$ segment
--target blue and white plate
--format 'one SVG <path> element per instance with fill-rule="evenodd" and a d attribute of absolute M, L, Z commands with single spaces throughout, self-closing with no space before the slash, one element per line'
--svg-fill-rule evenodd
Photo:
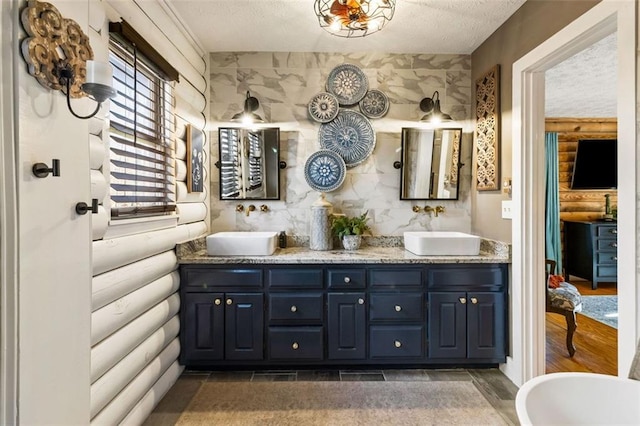
<path fill-rule="evenodd" d="M 337 98 L 333 94 L 326 92 L 322 92 L 315 95 L 308 104 L 308 111 L 311 117 L 317 122 L 324 123 L 331 121 L 337 116 L 339 109 L 339 103 Z"/>
<path fill-rule="evenodd" d="M 389 106 L 389 101 L 386 95 L 383 92 L 373 89 L 368 91 L 364 97 L 359 103 L 360 110 L 366 117 L 374 119 L 383 117 L 388 112 Z"/>
<path fill-rule="evenodd" d="M 354 65 L 350 64 L 340 64 L 330 71 L 327 82 L 327 91 L 335 96 L 338 100 L 341 106 L 349 106 L 357 104 L 366 95 L 368 88 L 368 79 L 361 69 Z"/>
<path fill-rule="evenodd" d="M 339 113 L 333 121 L 320 125 L 319 136 L 319 141 L 321 148 L 330 150 L 340 155 L 344 160 L 347 167 L 353 167 L 365 161 L 374 150 L 376 140 L 374 130 L 367 118 L 359 112 L 347 109 L 340 109 Z"/>
<path fill-rule="evenodd" d="M 330 192 L 340 187 L 344 181 L 346 174 L 346 168 L 344 160 L 337 154 L 329 150 L 319 150 L 311 155 L 306 161 L 304 171 L 305 175 L 305 179 L 311 188 L 320 192 Z"/>

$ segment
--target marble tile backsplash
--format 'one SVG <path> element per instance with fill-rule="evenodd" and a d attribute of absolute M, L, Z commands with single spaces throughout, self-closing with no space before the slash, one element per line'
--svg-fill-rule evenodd
<path fill-rule="evenodd" d="M 372 155 L 360 165 L 348 169 L 344 184 L 337 190 L 327 194 L 327 200 L 333 204 L 334 212 L 357 215 L 368 209 L 373 236 L 401 236 L 404 231 L 425 230 L 452 230 L 469 232 L 471 227 L 470 201 L 472 144 L 473 138 L 470 61 L 470 55 L 445 55 L 364 53 L 360 54 L 281 52 L 240 53 L 228 52 L 210 53 L 211 127 L 211 232 L 234 230 L 283 230 L 293 236 L 309 236 L 310 207 L 319 195 L 308 186 L 304 177 L 304 166 L 308 156 L 319 149 L 318 136 L 319 124 L 308 117 L 307 103 L 316 94 L 324 90 L 328 74 L 337 64 L 350 63 L 359 66 L 367 76 L 370 88 L 381 90 L 389 97 L 390 107 L 386 117 L 370 120 L 376 133 L 376 144 Z M 213 165 L 218 159 L 218 127 L 228 126 L 231 116 L 241 110 L 247 89 L 259 99 L 260 107 L 257 113 L 265 118 L 267 127 L 279 127 L 281 132 L 280 157 L 287 162 L 287 168 L 280 172 L 281 201 L 219 201 L 219 170 Z M 454 201 L 403 201 L 399 199 L 401 172 L 393 167 L 393 162 L 400 159 L 402 127 L 420 127 L 418 120 L 424 113 L 418 109 L 420 100 L 438 90 L 440 95 L 442 110 L 451 114 L 456 121 L 449 127 L 461 127 L 463 131 L 461 157 L 460 198 Z M 412 205 L 444 205 L 446 211 L 437 217 L 412 211 Z M 248 216 L 243 212 L 236 212 L 236 204 L 254 204 L 257 209 Z M 265 203 L 270 210 L 262 213 L 258 207 Z"/>

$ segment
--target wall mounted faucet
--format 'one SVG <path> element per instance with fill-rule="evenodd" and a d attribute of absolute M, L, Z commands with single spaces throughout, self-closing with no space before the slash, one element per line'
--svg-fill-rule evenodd
<path fill-rule="evenodd" d="M 434 212 L 434 208 L 430 206 L 426 205 L 424 208 L 425 213 L 431 215 L 432 212 Z M 437 210 L 436 212 L 436 217 L 437 215 Z"/>
<path fill-rule="evenodd" d="M 255 211 L 256 209 L 255 205 L 252 204 L 248 206 L 246 210 L 246 214 L 247 218 L 249 216 L 251 212 Z"/>

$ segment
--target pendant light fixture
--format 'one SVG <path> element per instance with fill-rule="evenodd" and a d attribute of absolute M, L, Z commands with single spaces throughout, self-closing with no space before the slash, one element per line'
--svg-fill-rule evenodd
<path fill-rule="evenodd" d="M 333 35 L 346 38 L 363 37 L 374 33 L 381 30 L 392 18 L 394 13 L 396 0 L 315 0 L 314 8 L 321 27 Z"/>

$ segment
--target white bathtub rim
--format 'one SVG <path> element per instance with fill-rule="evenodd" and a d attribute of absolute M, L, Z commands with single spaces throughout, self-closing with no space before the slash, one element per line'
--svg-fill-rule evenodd
<path fill-rule="evenodd" d="M 631 383 L 637 388 L 640 395 L 640 381 L 628 378 L 595 373 L 579 372 L 560 372 L 558 373 L 550 373 L 536 377 L 524 383 L 517 392 L 515 403 L 517 416 L 522 426 L 535 425 L 530 416 L 527 409 L 527 403 L 529 394 L 539 386 L 547 382 L 552 382 L 569 378 L 574 379 L 584 378 L 586 383 L 591 383 L 605 381 L 623 383 L 627 386 Z"/>

